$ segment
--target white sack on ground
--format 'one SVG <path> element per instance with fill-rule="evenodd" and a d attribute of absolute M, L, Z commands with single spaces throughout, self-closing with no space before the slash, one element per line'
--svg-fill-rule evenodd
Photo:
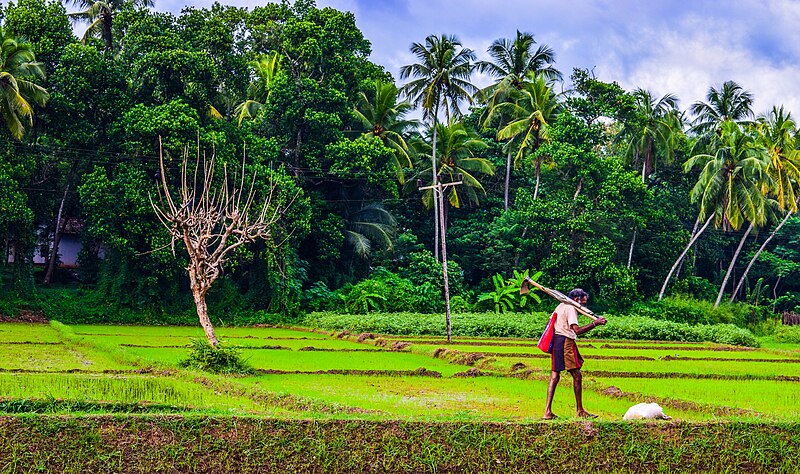
<path fill-rule="evenodd" d="M 624 416 L 624 420 L 643 419 L 671 419 L 671 417 L 665 415 L 663 409 L 656 403 L 641 403 L 630 407 Z"/>

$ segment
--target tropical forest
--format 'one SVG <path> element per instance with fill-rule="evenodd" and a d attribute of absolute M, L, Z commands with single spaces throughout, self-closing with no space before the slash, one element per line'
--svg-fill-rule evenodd
<path fill-rule="evenodd" d="M 87 353 L 74 366 L 52 362 L 58 377 L 100 377 L 100 373 L 143 380 L 133 401 L 115 395 L 57 394 L 36 372 L 51 370 L 38 356 L 15 356 L 0 364 L 0 412 L 173 412 L 179 407 L 246 414 L 270 406 L 303 419 L 430 419 L 414 410 L 385 416 L 385 406 L 348 405 L 352 400 L 320 383 L 267 388 L 265 380 L 299 380 L 305 374 L 348 370 L 381 371 L 359 355 L 357 367 L 343 367 L 312 351 L 372 351 L 429 359 L 388 366 L 410 380 L 433 369 L 448 383 L 460 364 L 470 366 L 468 377 L 494 372 L 545 383 L 550 370 L 531 367 L 541 355 L 515 348 L 513 366 L 497 345 L 535 345 L 558 302 L 552 296 L 579 288 L 588 294 L 586 305 L 609 321 L 587 336 L 619 345 L 587 349 L 587 361 L 620 365 L 598 373 L 589 387 L 602 415 L 622 417 L 622 400 L 651 401 L 630 393 L 656 393 L 676 415 L 691 419 L 800 416 L 795 408 L 776 407 L 797 382 L 792 364 L 744 373 L 748 364 L 686 369 L 683 391 L 653 378 L 660 386 L 629 385 L 635 366 L 666 362 L 632 362 L 660 347 L 672 359 L 680 346 L 705 353 L 710 364 L 723 365 L 722 356 L 796 359 L 800 333 L 800 133 L 796 116 L 780 102 L 755 110 L 749 85 L 732 80 L 703 84 L 707 93 L 699 98 L 621 86 L 618 78 L 597 75 L 592 64 L 565 71 L 557 62 L 560 44 L 544 42 L 524 27 L 495 39 L 487 50 L 460 40 L 467 31 L 434 32 L 407 45 L 410 60 L 394 75 L 372 58 L 372 44 L 357 27 L 354 13 L 318 6 L 313 0 L 282 1 L 249 6 L 184 7 L 178 14 L 154 9 L 153 0 L 16 0 L 0 3 L 0 348 L 10 354 L 36 344 L 57 344 Z M 728 402 L 685 395 L 711 379 L 763 384 Z M 527 403 L 476 414 L 461 406 L 431 416 L 446 421 L 502 420 Z M 292 464 L 300 472 L 376 470 L 330 452 L 330 465 Z M 225 471 L 219 458 L 170 467 L 177 471 Z M 0 455 L 0 470 L 23 473 L 27 454 Z M 59 338 L 12 337 L 15 324 L 45 329 Z M 443 452 L 445 473 L 480 466 Z M 42 426 L 20 419 L 12 424 L 21 444 Z M 178 395 L 153 383 L 189 384 L 206 395 Z M 254 430 L 288 430 L 282 436 L 305 439 L 300 424 Z M 729 425 L 706 425 L 708 439 L 725 439 Z M 423 464 L 390 464 L 398 472 L 428 472 Z M 330 347 L 290 340 L 330 336 Z M 546 389 L 536 388 L 535 415 L 539 419 Z M 663 459 L 642 453 L 644 473 Z M 362 428 L 350 428 L 347 444 L 359 445 Z M 724 449 L 717 462 L 745 462 Z M 79 436 L 81 417 L 62 428 Z M 264 363 L 267 353 L 296 355 Z M 669 404 L 668 400 L 694 397 L 695 404 Z M 571 403 L 569 387 L 555 398 Z M 789 468 L 789 458 L 767 458 Z M 146 461 L 166 462 L 162 451 Z M 415 428 L 403 433 L 408 440 L 417 439 Z"/>

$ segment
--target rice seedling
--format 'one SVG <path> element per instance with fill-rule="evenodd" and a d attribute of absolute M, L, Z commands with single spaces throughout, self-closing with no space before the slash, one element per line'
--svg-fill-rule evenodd
<path fill-rule="evenodd" d="M 530 422 L 541 418 L 547 389 L 547 382 L 540 380 L 524 380 L 491 376 L 467 378 L 434 378 L 373 376 L 363 377 L 354 377 L 342 375 L 265 375 L 246 379 L 242 381 L 279 393 L 289 393 L 334 404 L 339 404 L 384 412 L 386 417 L 398 417 L 410 420 L 462 421 L 469 420 Z M 630 405 L 629 401 L 610 398 L 594 392 L 585 392 L 585 404 L 606 419 L 620 419 Z M 575 409 L 570 387 L 564 387 L 554 403 L 554 410 L 566 418 L 574 415 Z M 709 415 L 687 412 L 678 412 L 683 419 L 705 419 Z"/>
<path fill-rule="evenodd" d="M 773 418 L 789 421 L 800 421 L 800 401 L 797 397 L 797 382 L 791 382 L 750 380 L 725 381 L 712 380 L 600 378 L 597 382 L 606 385 L 612 385 L 623 391 L 670 398 L 678 398 L 695 402 L 720 406 L 727 406 L 760 412 Z"/>
<path fill-rule="evenodd" d="M 58 332 L 46 324 L 30 323 L 3 323 L 0 327 L 0 344 L 5 343 L 34 342 L 59 342 L 60 338 Z"/>
<path fill-rule="evenodd" d="M 47 374 L 0 374 L 0 397 L 7 399 L 40 399 L 90 401 L 99 402 L 159 404 L 178 407 L 192 407 L 244 412 L 260 411 L 258 406 L 251 400 L 235 398 L 218 394 L 200 385 L 174 378 L 154 376 L 126 375 Z"/>
<path fill-rule="evenodd" d="M 104 357 L 95 357 L 91 354 L 78 348 L 65 345 L 15 344 L 6 346 L 3 350 L 3 355 L 0 359 L 0 369 L 9 370 L 61 371 L 70 370 L 84 370 L 99 371 L 111 369 L 120 369 L 124 367 L 111 361 Z"/>

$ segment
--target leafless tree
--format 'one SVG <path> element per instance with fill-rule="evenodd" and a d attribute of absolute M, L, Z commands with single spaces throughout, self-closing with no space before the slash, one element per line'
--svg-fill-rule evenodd
<path fill-rule="evenodd" d="M 238 247 L 260 239 L 279 245 L 274 239 L 277 227 L 285 211 L 294 201 L 297 195 L 280 205 L 275 181 L 271 181 L 263 199 L 256 202 L 256 172 L 246 180 L 247 173 L 244 159 L 239 173 L 229 178 L 227 166 L 223 165 L 223 175 L 215 178 L 215 152 L 209 159 L 198 151 L 194 172 L 190 172 L 188 164 L 188 153 L 184 153 L 181 169 L 180 193 L 174 198 L 167 179 L 160 136 L 159 138 L 160 181 L 158 203 L 150 195 L 150 202 L 159 220 L 170 233 L 172 250 L 175 254 L 175 242 L 182 242 L 187 250 L 189 263 L 187 269 L 190 279 L 191 288 L 199 319 L 210 344 L 214 347 L 218 347 L 218 340 L 208 314 L 206 295 L 221 273 L 224 264 Z"/>

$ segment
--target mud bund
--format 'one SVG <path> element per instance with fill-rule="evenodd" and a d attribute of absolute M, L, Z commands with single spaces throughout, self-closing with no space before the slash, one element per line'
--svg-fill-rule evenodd
<path fill-rule="evenodd" d="M 3 472 L 103 472 L 309 472 L 717 472 L 795 472 L 800 462 L 800 423 L 724 422 L 698 423 L 671 422 L 585 422 L 563 421 L 526 424 L 281 420 L 239 417 L 209 417 L 170 415 L 63 416 L 27 415 L 0 417 L 0 466 Z"/>

